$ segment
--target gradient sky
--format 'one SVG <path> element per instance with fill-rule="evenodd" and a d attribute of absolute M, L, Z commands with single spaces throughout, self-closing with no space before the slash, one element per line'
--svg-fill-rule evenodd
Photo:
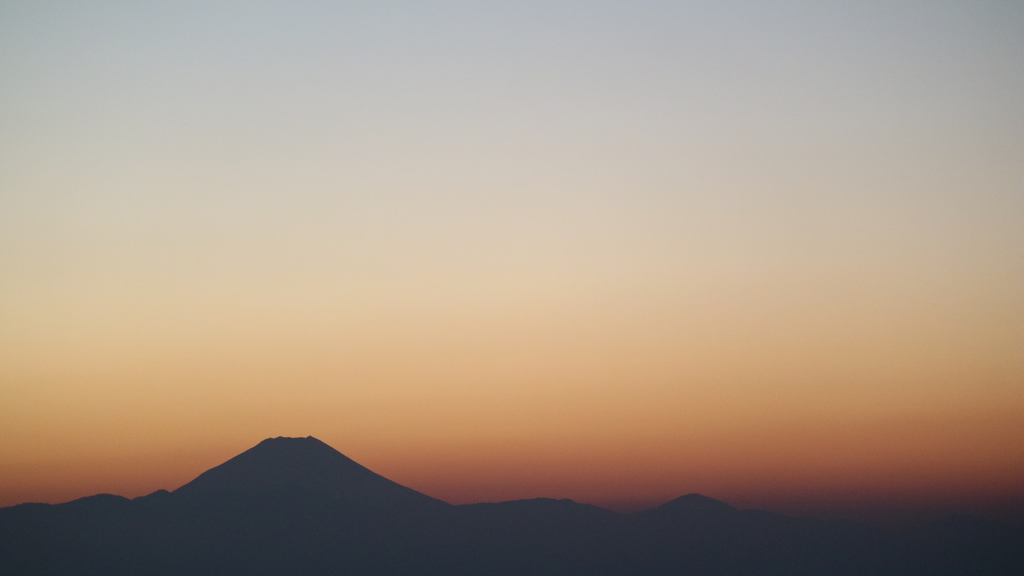
<path fill-rule="evenodd" d="M 1024 494 L 1024 3 L 999 0 L 710 2 L 640 1 L 64 2 L 0 0 L 0 504 L 63 501 L 103 491 L 133 496 L 179 485 L 269 436 L 315 436 L 381 474 L 452 503 L 545 496 L 607 504 L 659 502 L 689 492 L 772 509 L 895 502 L 987 507 Z"/>

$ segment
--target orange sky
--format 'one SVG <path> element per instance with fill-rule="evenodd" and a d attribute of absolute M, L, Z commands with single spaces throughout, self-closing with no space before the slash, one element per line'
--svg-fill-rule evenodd
<path fill-rule="evenodd" d="M 740 505 L 796 509 L 832 502 L 931 503 L 979 508 L 1021 498 L 1024 469 L 1024 116 L 1021 109 L 1024 8 L 992 2 L 776 3 L 772 9 L 739 0 L 701 9 L 658 1 L 466 6 L 457 3 L 329 6 L 305 3 L 74 6 L 54 13 L 25 3 L 0 8 L 0 164 L 0 507 L 27 501 L 59 502 L 103 491 L 133 496 L 178 486 L 267 437 L 313 435 L 392 480 L 455 503 L 544 496 L 626 506 L 698 492 Z"/>

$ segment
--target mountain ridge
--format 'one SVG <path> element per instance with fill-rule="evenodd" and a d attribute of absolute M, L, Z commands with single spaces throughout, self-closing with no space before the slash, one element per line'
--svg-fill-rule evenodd
<path fill-rule="evenodd" d="M 860 525 L 754 511 L 740 511 L 725 502 L 690 493 L 645 511 L 623 514 L 565 499 L 542 498 L 455 506 L 407 488 L 369 470 L 312 436 L 304 438 L 270 438 L 210 469 L 174 491 L 159 490 L 132 500 L 105 493 L 55 505 L 26 504 L 0 509 L 0 574 L 66 576 L 90 573 L 120 576 L 174 576 L 187 574 L 312 576 L 331 572 L 364 576 L 576 575 L 606 576 L 691 574 L 704 576 L 747 575 L 872 575 L 1015 576 L 1024 572 L 1024 533 L 993 524 L 961 521 L 919 532 L 897 534 Z"/>

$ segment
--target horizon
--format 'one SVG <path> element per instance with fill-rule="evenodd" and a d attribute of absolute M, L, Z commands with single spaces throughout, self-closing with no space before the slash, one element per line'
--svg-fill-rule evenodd
<path fill-rule="evenodd" d="M 0 505 L 65 501 L 101 492 L 133 496 L 181 485 L 269 432 L 314 434 L 380 475 L 453 504 L 549 496 L 623 508 L 697 492 L 739 506 L 781 511 L 972 510 L 996 515 L 1024 509 L 1024 296 L 1024 3 L 894 0 L 679 3 L 666 0 L 526 2 L 215 2 L 0 2 L 0 385 Z"/>
<path fill-rule="evenodd" d="M 605 509 L 620 514 L 628 514 L 656 508 L 682 498 L 698 496 L 722 502 L 739 510 L 761 510 L 785 515 L 852 520 L 863 523 L 894 527 L 932 522 L 955 516 L 970 515 L 1001 521 L 1009 521 L 1016 524 L 1024 521 L 1024 498 L 967 502 L 937 502 L 927 499 L 920 500 L 876 499 L 857 501 L 830 500 L 826 501 L 802 499 L 770 502 L 767 506 L 758 506 L 756 501 L 741 504 L 698 492 L 686 492 L 663 498 L 635 498 L 631 500 L 582 501 L 570 497 L 539 494 L 511 498 L 475 500 L 459 496 L 453 501 L 424 492 L 367 467 L 375 474 L 445 503 L 458 506 L 538 499 L 564 499 Z M 23 504 L 61 504 L 95 496 L 111 495 L 131 499 L 139 498 L 160 492 L 174 492 L 197 479 L 206 472 L 225 464 L 236 457 L 274 440 L 314 440 L 334 452 L 348 459 L 344 452 L 312 435 L 268 437 L 207 468 L 181 485 L 157 488 L 144 493 L 130 494 L 102 491 L 65 500 L 46 502 L 29 501 L 12 504 L 0 504 L 0 508 Z M 356 464 L 363 467 L 359 461 L 348 458 Z"/>
<path fill-rule="evenodd" d="M 339 570 L 347 574 L 536 574 L 597 574 L 608 575 L 704 573 L 709 574 L 922 574 L 940 570 L 947 574 L 1017 576 L 1023 563 L 1024 517 L 1007 518 L 1002 522 L 960 514 L 935 518 L 884 518 L 863 522 L 741 509 L 710 497 L 691 493 L 634 514 L 622 514 L 566 499 L 543 498 L 453 506 L 379 476 L 311 435 L 305 438 L 268 438 L 171 492 L 162 491 L 131 500 L 102 494 L 55 506 L 37 504 L 0 509 L 0 540 L 12 544 L 0 550 L 0 567 L 20 573 L 77 574 L 85 564 L 103 573 L 171 575 L 213 571 L 219 574 L 320 574 Z"/>

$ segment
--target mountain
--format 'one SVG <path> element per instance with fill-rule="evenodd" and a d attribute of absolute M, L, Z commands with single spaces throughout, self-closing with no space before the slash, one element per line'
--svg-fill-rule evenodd
<path fill-rule="evenodd" d="M 689 494 L 677 498 L 655 508 L 635 513 L 635 517 L 675 519 L 685 518 L 691 520 L 707 520 L 724 517 L 728 517 L 739 512 L 735 508 L 724 502 L 698 494 Z"/>
<path fill-rule="evenodd" d="M 254 495 L 290 492 L 331 499 L 359 506 L 412 508 L 426 506 L 447 506 L 447 504 L 389 480 L 360 465 L 321 441 L 311 436 L 306 438 L 293 438 L 279 437 L 264 440 L 254 447 L 203 473 L 192 481 L 175 490 L 173 494 L 181 496 L 228 494 L 234 493 Z"/>
<path fill-rule="evenodd" d="M 914 532 L 896 533 L 849 522 L 786 516 L 762 511 L 737 509 L 720 501 L 693 493 L 652 509 L 625 515 L 568 500 L 539 499 L 453 506 L 381 477 L 314 438 L 269 438 L 170 493 L 162 490 L 133 500 L 102 494 L 59 505 L 27 504 L 0 509 L 0 575 L 55 576 L 90 574 L 109 576 L 245 575 L 250 576 L 345 574 L 358 576 L 585 575 L 591 576 L 660 575 L 873 575 L 1006 576 L 1024 574 L 1024 534 L 1017 528 L 970 518 L 956 518 Z"/>

